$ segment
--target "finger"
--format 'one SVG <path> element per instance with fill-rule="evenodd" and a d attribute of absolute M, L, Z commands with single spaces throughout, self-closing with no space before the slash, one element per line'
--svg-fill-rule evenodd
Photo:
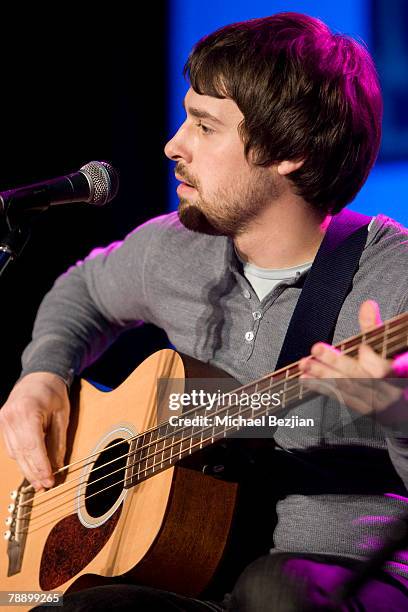
<path fill-rule="evenodd" d="M 338 350 L 331 346 L 324 343 L 317 343 L 312 348 L 311 354 L 313 358 L 306 367 L 307 374 L 318 377 L 341 378 L 339 377 L 364 378 L 367 374 L 356 360 L 343 354 Z"/>
<path fill-rule="evenodd" d="M 38 491 L 41 489 L 41 485 L 35 477 L 30 466 L 27 462 L 24 456 L 17 452 L 15 455 L 16 462 L 19 469 L 22 473 L 23 477 L 33 486 L 36 491 Z"/>
<path fill-rule="evenodd" d="M 311 357 L 304 357 L 298 362 L 298 366 L 300 371 L 302 374 L 302 375 L 306 375 L 308 368 L 308 363 L 311 359 Z"/>
<path fill-rule="evenodd" d="M 53 485 L 53 480 L 51 466 L 47 456 L 41 419 L 35 418 L 30 421 L 27 428 L 23 422 L 20 428 L 16 430 L 11 424 L 8 428 L 9 434 L 8 436 L 11 447 L 14 451 L 17 462 L 26 475 L 27 479 L 33 484 L 38 483 L 47 488 Z"/>
<path fill-rule="evenodd" d="M 2 420 L 3 437 L 8 453 L 11 458 L 17 462 L 18 467 L 22 473 L 24 478 L 28 480 L 32 484 L 34 483 L 35 479 L 33 474 L 25 459 L 20 452 L 19 448 L 19 444 L 14 433 L 13 429 L 11 428 L 6 420 Z"/>
<path fill-rule="evenodd" d="M 41 447 L 37 447 L 33 449 L 30 449 L 29 454 L 25 454 L 24 457 L 31 470 L 37 483 L 38 483 L 45 488 L 53 487 L 54 481 L 51 464 L 47 456 L 45 449 L 45 444 Z"/>
<path fill-rule="evenodd" d="M 16 462 L 18 468 L 21 472 L 24 478 L 34 487 L 36 491 L 40 490 L 42 487 L 41 483 L 38 480 L 35 475 L 31 465 L 27 461 L 25 457 L 22 453 L 11 446 L 11 454 L 13 458 Z"/>
<path fill-rule="evenodd" d="M 390 360 L 384 359 L 379 355 L 370 347 L 367 345 L 361 344 L 358 349 L 359 355 L 358 359 L 361 367 L 370 377 L 377 378 L 384 378 L 392 373 L 392 364 Z"/>
<path fill-rule="evenodd" d="M 367 300 L 360 306 L 359 313 L 359 322 L 361 330 L 364 333 L 381 324 L 382 323 L 379 306 L 374 300 Z"/>

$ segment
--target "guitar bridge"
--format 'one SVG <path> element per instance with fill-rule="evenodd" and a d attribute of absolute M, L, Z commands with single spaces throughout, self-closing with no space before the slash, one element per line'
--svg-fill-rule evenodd
<path fill-rule="evenodd" d="M 8 531 L 5 532 L 4 536 L 8 541 L 7 552 L 9 560 L 8 573 L 9 577 L 19 573 L 21 569 L 25 546 L 34 496 L 34 490 L 27 480 L 23 480 L 19 488 L 11 493 L 11 497 L 13 501 L 8 508 L 10 515 L 6 521 L 9 527 Z"/>

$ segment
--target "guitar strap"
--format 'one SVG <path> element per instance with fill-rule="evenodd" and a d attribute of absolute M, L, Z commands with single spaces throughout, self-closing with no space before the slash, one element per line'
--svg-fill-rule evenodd
<path fill-rule="evenodd" d="M 336 322 L 343 303 L 352 286 L 353 277 L 358 267 L 360 258 L 366 242 L 371 217 L 345 209 L 333 217 L 330 223 L 310 270 L 306 278 L 299 298 L 288 327 L 287 331 L 275 369 L 277 370 L 310 354 L 313 344 L 320 341 L 332 343 Z"/>

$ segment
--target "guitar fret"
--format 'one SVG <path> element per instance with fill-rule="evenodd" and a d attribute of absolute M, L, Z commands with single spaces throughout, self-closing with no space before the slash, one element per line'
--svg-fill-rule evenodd
<path fill-rule="evenodd" d="M 273 377 L 271 375 L 269 378 L 267 390 L 269 394 L 269 396 L 271 395 L 272 385 L 274 381 Z M 268 417 L 269 413 L 269 404 L 268 407 L 266 409 L 265 413 Z"/>
<path fill-rule="evenodd" d="M 203 441 L 203 433 L 201 430 L 200 441 L 200 449 L 204 448 L 203 447 L 202 445 Z"/>
<path fill-rule="evenodd" d="M 173 447 L 174 436 L 171 438 L 168 437 L 168 424 L 166 427 L 166 439 L 164 440 L 164 444 L 162 452 L 161 461 L 161 468 L 162 466 L 166 467 L 168 465 L 166 464 L 171 464 L 174 445 Z"/>
<path fill-rule="evenodd" d="M 156 435 L 156 440 L 155 444 L 154 451 L 152 459 L 153 462 L 152 467 L 152 471 L 154 474 L 155 469 L 157 454 L 158 443 L 157 442 L 157 437 Z"/>
<path fill-rule="evenodd" d="M 137 482 L 143 477 L 146 470 L 147 464 L 147 455 L 149 447 L 146 443 L 146 434 L 149 433 L 151 436 L 151 432 L 146 432 L 146 433 L 139 436 L 135 439 L 135 448 L 132 452 L 132 460 L 130 464 L 132 467 L 132 479 L 136 479 Z"/>
<path fill-rule="evenodd" d="M 169 423 L 167 422 L 165 426 L 165 433 L 163 437 L 162 444 L 163 444 L 162 449 L 161 456 L 160 467 L 163 468 L 163 466 L 165 455 L 165 451 L 166 445 L 165 438 L 166 438 L 168 433 L 168 429 Z"/>
<path fill-rule="evenodd" d="M 191 434 L 190 439 L 189 452 L 190 456 L 192 452 L 192 445 L 193 437 Z"/>
<path fill-rule="evenodd" d="M 382 343 L 381 354 L 382 358 L 386 358 L 387 356 L 387 352 L 388 332 L 388 327 L 386 323 L 385 325 L 385 333 L 383 334 Z"/>
<path fill-rule="evenodd" d="M 182 441 L 178 442 L 180 448 L 179 449 L 178 456 L 179 454 L 179 459 L 183 458 L 182 457 L 183 443 L 184 433 L 185 429 L 183 428 L 181 432 L 181 440 Z"/>
<path fill-rule="evenodd" d="M 258 392 L 259 386 L 258 388 L 259 382 L 256 382 L 255 385 L 253 392 L 253 394 L 257 394 L 259 391 Z M 251 417 L 254 417 L 254 411 L 258 410 L 253 407 L 253 403 L 251 403 Z"/>
<path fill-rule="evenodd" d="M 148 431 L 149 436 L 149 440 L 146 444 L 145 448 L 142 451 L 142 455 L 144 455 L 143 459 L 145 463 L 145 465 L 143 469 L 144 475 L 147 475 L 147 472 L 149 468 L 149 463 L 151 447 L 152 435 L 152 431 Z"/>
<path fill-rule="evenodd" d="M 137 469 L 136 475 L 137 481 L 140 477 L 141 461 L 141 455 L 142 451 L 138 449 L 135 453 L 134 458 L 134 466 L 138 468 Z M 139 445 L 139 441 L 141 441 L 141 446 L 143 446 L 144 440 L 144 435 L 137 437 L 137 449 Z"/>
<path fill-rule="evenodd" d="M 171 465 L 172 461 L 173 448 L 174 440 L 174 435 L 173 433 L 171 440 L 170 449 L 170 453 L 169 462 Z"/>
<path fill-rule="evenodd" d="M 298 387 L 299 387 L 298 394 L 299 401 L 300 400 L 302 400 L 304 396 L 304 384 L 302 380 L 300 380 Z"/>
<path fill-rule="evenodd" d="M 289 368 L 286 368 L 285 373 L 285 378 L 283 386 L 283 390 L 282 397 L 281 405 L 282 409 L 285 409 L 286 407 L 286 400 L 287 386 L 287 382 L 289 375 Z"/>
<path fill-rule="evenodd" d="M 125 472 L 125 476 L 124 487 L 129 488 L 133 485 L 133 480 L 138 478 L 136 472 L 138 465 L 138 448 L 140 440 L 140 436 L 136 436 L 130 443 Z"/>
<path fill-rule="evenodd" d="M 227 417 L 226 421 L 228 421 L 228 417 L 232 415 L 230 413 L 232 401 L 229 401 L 228 406 L 225 411 L 225 416 Z M 225 439 L 227 436 L 227 425 L 225 424 L 226 425 L 222 425 L 221 433 L 223 438 Z"/>

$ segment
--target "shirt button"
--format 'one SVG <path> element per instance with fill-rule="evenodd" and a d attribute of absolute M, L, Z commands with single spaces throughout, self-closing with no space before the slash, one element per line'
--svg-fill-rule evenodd
<path fill-rule="evenodd" d="M 243 291 L 243 295 L 246 299 L 250 299 L 251 297 L 251 295 L 248 289 L 246 289 Z"/>
<path fill-rule="evenodd" d="M 252 313 L 253 319 L 256 320 L 260 319 L 262 317 L 262 313 L 260 311 L 256 311 Z"/>
<path fill-rule="evenodd" d="M 245 339 L 247 342 L 251 342 L 254 338 L 254 333 L 251 331 L 247 331 L 245 335 Z"/>

